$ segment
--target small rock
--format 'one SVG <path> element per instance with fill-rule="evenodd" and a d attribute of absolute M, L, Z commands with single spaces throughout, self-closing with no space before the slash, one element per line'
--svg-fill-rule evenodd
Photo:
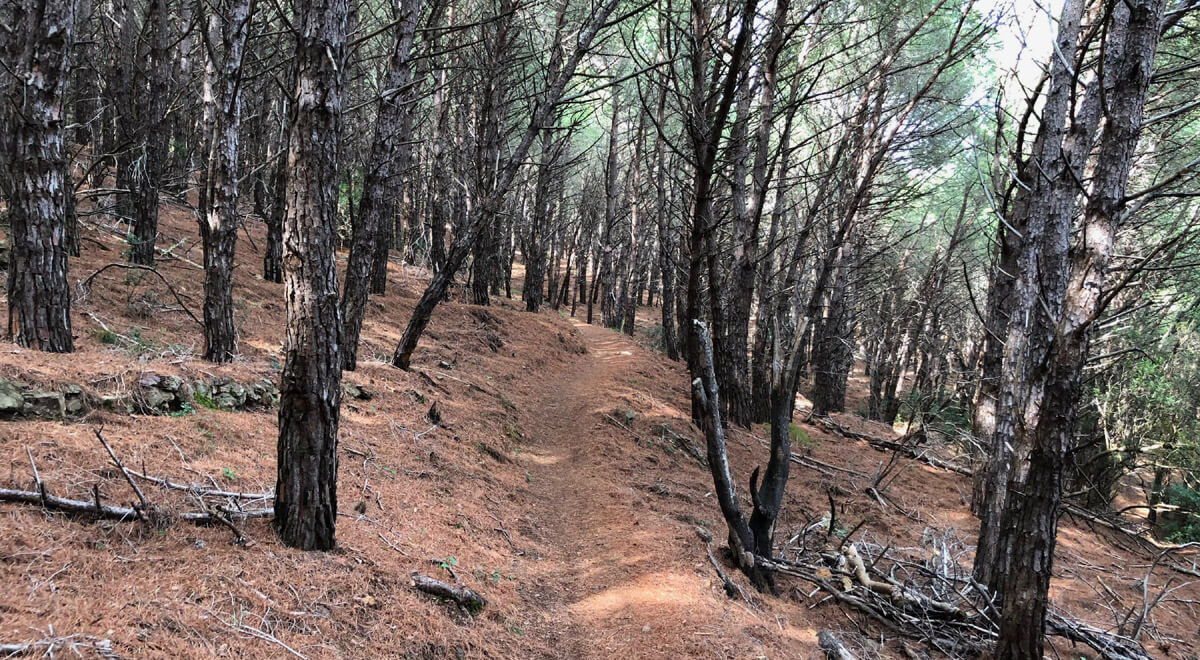
<path fill-rule="evenodd" d="M 4 379 L 0 379 L 0 415 L 9 416 L 19 413 L 22 409 L 23 405 L 23 397 L 19 388 L 12 383 Z"/>
<path fill-rule="evenodd" d="M 62 393 L 58 392 L 38 391 L 25 392 L 23 411 L 26 414 L 38 417 L 54 419 L 65 417 L 65 401 Z"/>
<path fill-rule="evenodd" d="M 76 416 L 82 413 L 85 408 L 85 402 L 82 388 L 78 385 L 72 384 L 64 387 L 62 391 L 65 402 L 65 411 L 67 415 Z"/>
<path fill-rule="evenodd" d="M 247 396 L 246 388 L 240 384 L 229 380 L 225 380 L 214 387 L 212 398 L 213 403 L 218 407 L 225 410 L 234 410 L 241 409 L 245 405 Z"/>
<path fill-rule="evenodd" d="M 364 387 L 362 386 L 347 382 L 343 384 L 343 390 L 346 396 L 352 399 L 367 401 L 373 398 L 373 394 Z"/>
<path fill-rule="evenodd" d="M 702 540 L 706 543 L 710 543 L 713 541 L 713 537 L 711 533 L 706 529 L 700 526 L 695 526 L 694 528 L 697 535 Z"/>
<path fill-rule="evenodd" d="M 157 374 L 151 373 L 145 373 L 138 377 L 138 381 L 139 385 L 146 388 L 153 388 L 158 386 L 162 380 Z"/>
<path fill-rule="evenodd" d="M 146 408 L 154 412 L 165 412 L 169 410 L 176 399 L 175 395 L 158 387 L 146 387 L 143 391 L 143 400 Z"/>
<path fill-rule="evenodd" d="M 133 401 L 129 396 L 125 395 L 113 394 L 115 395 L 104 395 L 99 398 L 99 406 L 103 409 L 122 414 L 133 414 L 134 408 Z"/>
<path fill-rule="evenodd" d="M 454 367 L 448 362 L 443 360 L 438 362 L 438 366 L 443 369 L 449 370 Z"/>
<path fill-rule="evenodd" d="M 643 625 L 642 630 L 643 633 L 648 633 L 651 631 L 651 627 L 648 625 Z"/>

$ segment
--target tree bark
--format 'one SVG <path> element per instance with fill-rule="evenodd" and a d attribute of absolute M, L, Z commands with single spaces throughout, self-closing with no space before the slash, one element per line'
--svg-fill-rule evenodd
<path fill-rule="evenodd" d="M 1068 270 L 1046 371 L 1036 374 L 1044 378 L 1044 400 L 1033 427 L 1026 430 L 1032 437 L 1028 477 L 1016 488 L 1010 488 L 1002 521 L 1008 575 L 1002 598 L 1000 633 L 995 656 L 1000 660 L 1041 657 L 1064 469 L 1071 450 L 1090 329 L 1111 296 L 1105 285 L 1129 174 L 1140 135 L 1145 103 L 1164 17 L 1166 0 L 1140 0 L 1113 5 L 1107 36 L 1103 66 L 1105 121 L 1083 219 L 1082 244 L 1068 255 L 1066 249 L 1047 251 L 1056 261 L 1041 266 Z M 1071 240 L 1071 223 L 1056 224 L 1048 244 L 1063 245 Z"/>
<path fill-rule="evenodd" d="M 338 139 L 341 116 L 347 6 L 345 0 L 297 0 L 295 22 L 297 27 L 295 109 L 288 150 L 287 210 L 283 229 L 283 257 L 287 326 L 284 344 L 285 360 L 280 387 L 278 462 L 274 523 L 285 545 L 312 551 L 333 548 L 337 508 L 337 440 L 341 391 L 341 326 L 334 249 L 337 226 Z"/>
<path fill-rule="evenodd" d="M 145 21 L 150 46 L 144 84 L 137 86 L 138 99 L 134 103 L 142 110 L 139 114 L 142 133 L 142 147 L 140 157 L 131 163 L 132 173 L 130 179 L 134 186 L 132 198 L 133 227 L 130 249 L 130 263 L 153 266 L 155 259 L 155 247 L 158 231 L 159 193 L 167 157 L 169 135 L 164 121 L 170 89 L 169 24 L 167 0 L 150 0 Z"/>
<path fill-rule="evenodd" d="M 8 332 L 19 345 L 50 352 L 73 352 L 70 312 L 70 294 L 67 278 L 67 197 L 74 192 L 67 173 L 63 141 L 63 97 L 69 74 L 76 24 L 77 4 L 75 0 L 22 0 L 14 11 L 13 31 L 7 61 L 15 80 L 0 84 L 0 91 L 7 92 L 0 133 L 5 171 L 0 176 L 9 202 L 10 248 L 7 291 L 9 311 Z"/>
<path fill-rule="evenodd" d="M 253 0 L 225 0 L 220 15 L 215 12 L 210 15 L 208 31 L 211 48 L 206 50 L 206 107 L 208 151 L 205 202 L 200 209 L 200 226 L 205 274 L 204 331 L 205 346 L 204 359 L 217 363 L 231 361 L 237 351 L 237 339 L 233 313 L 232 286 L 233 260 L 238 227 L 239 135 L 241 120 L 241 71 L 245 44 L 248 38 Z M 219 43 L 223 61 L 217 62 L 211 58 Z"/>

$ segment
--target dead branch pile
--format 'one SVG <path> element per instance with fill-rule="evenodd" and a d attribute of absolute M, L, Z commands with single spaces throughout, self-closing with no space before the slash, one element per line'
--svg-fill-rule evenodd
<path fill-rule="evenodd" d="M 104 437 L 100 429 L 95 429 L 94 434 L 137 499 L 131 506 L 119 506 L 103 502 L 99 484 L 93 485 L 90 500 L 76 499 L 53 494 L 43 480 L 30 450 L 26 448 L 33 480 L 34 490 L 0 488 L 0 501 L 14 502 L 39 506 L 46 510 L 120 521 L 140 521 L 153 528 L 164 529 L 177 519 L 199 525 L 220 524 L 232 530 L 236 542 L 243 543 L 249 541 L 235 522 L 247 519 L 273 516 L 273 509 L 269 507 L 243 508 L 243 502 L 266 502 L 273 499 L 273 492 L 251 493 L 222 490 L 213 483 L 211 488 L 201 485 L 180 483 L 167 478 L 155 477 L 127 468 Z M 186 492 L 199 511 L 173 511 L 151 502 L 138 485 L 139 480 L 154 484 L 166 489 Z"/>
<path fill-rule="evenodd" d="M 787 557 L 757 560 L 771 571 L 805 580 L 815 588 L 806 595 L 816 605 L 830 600 L 859 613 L 878 624 L 886 634 L 924 643 L 950 657 L 975 657 L 986 654 L 999 636 L 998 614 L 984 588 L 972 579 L 964 557 L 970 547 L 953 536 L 927 529 L 921 548 L 895 548 L 867 541 L 847 542 L 835 550 L 825 544 L 826 534 L 820 525 L 810 525 L 798 537 L 799 547 L 792 549 Z M 1059 612 L 1052 612 L 1047 622 L 1047 634 L 1084 644 L 1111 660 L 1150 660 L 1150 656 L 1136 640 L 1077 621 Z"/>

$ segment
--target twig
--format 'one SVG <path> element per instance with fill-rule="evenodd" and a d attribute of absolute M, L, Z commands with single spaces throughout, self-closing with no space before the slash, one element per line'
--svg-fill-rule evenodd
<path fill-rule="evenodd" d="M 101 433 L 101 429 L 93 429 L 97 438 L 104 447 L 110 456 L 112 460 L 121 472 L 137 496 L 141 504 L 142 510 L 148 510 L 149 505 L 144 495 L 130 474 L 108 444 Z"/>

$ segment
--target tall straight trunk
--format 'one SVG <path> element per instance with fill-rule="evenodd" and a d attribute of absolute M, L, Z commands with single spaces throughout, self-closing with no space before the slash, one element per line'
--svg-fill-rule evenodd
<path fill-rule="evenodd" d="M 638 300 L 637 289 L 641 287 L 643 282 L 642 249 L 646 237 L 638 235 L 645 232 L 639 223 L 642 151 L 644 142 L 645 117 L 644 113 L 639 116 L 639 122 L 634 152 L 630 168 L 629 191 L 629 235 L 627 247 L 627 257 L 628 263 L 622 271 L 621 293 L 619 297 L 619 324 L 622 331 L 629 336 L 634 336 Z"/>
<path fill-rule="evenodd" d="M 145 96 L 137 103 L 144 111 L 139 115 L 142 126 L 142 150 L 139 159 L 131 164 L 135 172 L 131 178 L 136 188 L 132 200 L 133 222 L 130 262 L 141 265 L 153 265 L 155 260 L 155 247 L 158 231 L 159 193 L 167 160 L 169 135 L 165 121 L 171 76 L 169 50 L 170 39 L 167 0 L 150 0 L 145 21 L 150 47 L 144 85 L 138 85 L 137 93 Z"/>
<path fill-rule="evenodd" d="M 384 93 L 379 99 L 376 124 L 369 157 L 365 170 L 362 195 L 346 268 L 346 280 L 341 306 L 343 322 L 342 353 L 344 370 L 355 370 L 357 362 L 357 352 L 376 252 L 381 248 L 379 233 L 388 207 L 388 198 L 394 187 L 393 173 L 406 169 L 411 149 L 408 145 L 408 134 L 401 131 L 412 95 L 410 82 L 412 78 L 410 55 L 418 16 L 421 5 L 420 0 L 406 0 L 390 60 L 388 73 L 384 81 Z M 385 270 L 387 245 L 383 243 L 382 248 Z M 393 218 L 387 217 L 389 227 Z"/>
<path fill-rule="evenodd" d="M 1018 487 L 1009 489 L 1003 520 L 1007 578 L 1002 596 L 1000 631 L 995 657 L 1002 660 L 1042 656 L 1045 620 L 1065 466 L 1071 450 L 1083 372 L 1087 356 L 1090 329 L 1112 295 L 1105 286 L 1131 166 L 1140 135 L 1144 108 L 1165 12 L 1166 0 L 1137 0 L 1112 6 L 1102 71 L 1105 121 L 1083 217 L 1080 243 L 1075 250 L 1053 249 L 1071 242 L 1071 223 L 1056 224 L 1047 234 L 1046 253 L 1055 260 L 1040 266 L 1067 271 L 1046 369 L 1038 373 L 1044 393 L 1040 416 L 1022 430 L 1032 435 L 1028 476 Z"/>
<path fill-rule="evenodd" d="M 680 357 L 675 320 L 676 293 L 674 254 L 675 250 L 674 229 L 671 225 L 666 205 L 666 192 L 664 147 L 661 140 L 656 140 L 655 157 L 656 214 L 659 236 L 657 256 L 661 275 L 661 294 L 660 298 L 663 347 L 669 360 L 678 361 Z M 660 119 L 662 106 L 660 102 Z"/>
<path fill-rule="evenodd" d="M 19 345 L 50 352 L 73 352 L 70 313 L 70 292 L 67 280 L 67 197 L 74 192 L 66 171 L 62 111 L 76 27 L 77 0 L 22 0 L 15 9 L 7 61 L 16 80 L 0 83 L 6 107 L 0 108 L 0 135 L 4 172 L 0 176 L 9 205 L 10 249 L 7 290 L 9 311 L 8 332 Z"/>
<path fill-rule="evenodd" d="M 341 118 L 347 0 L 296 0 L 296 50 L 295 109 L 288 150 L 287 210 L 284 223 L 283 258 L 287 322 L 284 346 L 285 360 L 280 387 L 278 469 L 273 522 L 285 545 L 310 550 L 333 548 L 337 509 L 337 440 L 341 391 L 341 325 L 334 249 L 337 226 L 338 143 Z"/>
<path fill-rule="evenodd" d="M 813 416 L 826 416 L 832 412 L 844 411 L 847 375 L 852 362 L 852 342 L 850 316 L 848 301 L 849 271 L 854 257 L 845 254 L 830 290 L 826 312 L 814 327 L 812 368 L 814 373 L 814 384 L 811 396 Z"/>
<path fill-rule="evenodd" d="M 233 260 L 238 227 L 239 135 L 241 120 L 241 71 L 245 44 L 248 37 L 253 0 L 226 0 L 220 14 L 213 12 L 209 18 L 209 39 L 212 49 L 206 51 L 206 101 L 213 106 L 206 109 L 208 149 L 205 204 L 200 210 L 200 232 L 202 241 L 205 279 L 204 323 L 205 359 L 214 362 L 229 362 L 237 352 L 237 340 L 233 314 L 232 285 Z M 223 62 L 213 61 L 212 54 L 219 43 Z"/>
<path fill-rule="evenodd" d="M 555 147 L 550 132 L 544 132 L 541 137 L 541 158 L 537 169 L 530 232 L 525 248 L 526 275 L 523 293 L 527 312 L 538 312 L 543 304 L 543 289 L 546 271 L 546 235 L 549 231 L 550 221 L 550 190 Z M 553 298 L 553 288 L 551 287 L 551 298 Z"/>
<path fill-rule="evenodd" d="M 417 344 L 431 318 L 434 308 L 444 297 L 454 273 L 461 267 L 474 243 L 481 224 L 488 222 L 497 212 L 530 148 L 558 105 L 568 82 L 572 78 L 579 63 L 588 51 L 595 36 L 605 25 L 618 0 L 606 0 L 604 4 L 597 7 L 575 38 L 575 48 L 559 73 L 550 83 L 520 141 L 500 170 L 494 191 L 482 204 L 476 217 L 467 219 L 459 230 L 446 260 L 446 267 L 436 273 L 417 304 L 393 355 L 393 365 L 402 369 L 408 369 Z"/>
<path fill-rule="evenodd" d="M 614 252 L 616 248 L 613 235 L 616 230 L 618 204 L 620 191 L 618 178 L 620 170 L 618 156 L 619 114 L 619 90 L 614 88 L 611 99 L 612 106 L 607 157 L 605 168 L 605 210 L 603 230 L 601 234 L 599 262 L 597 266 L 597 279 L 596 290 L 601 297 L 601 312 L 602 322 L 605 327 L 619 329 L 620 322 L 617 295 L 617 266 Z"/>

